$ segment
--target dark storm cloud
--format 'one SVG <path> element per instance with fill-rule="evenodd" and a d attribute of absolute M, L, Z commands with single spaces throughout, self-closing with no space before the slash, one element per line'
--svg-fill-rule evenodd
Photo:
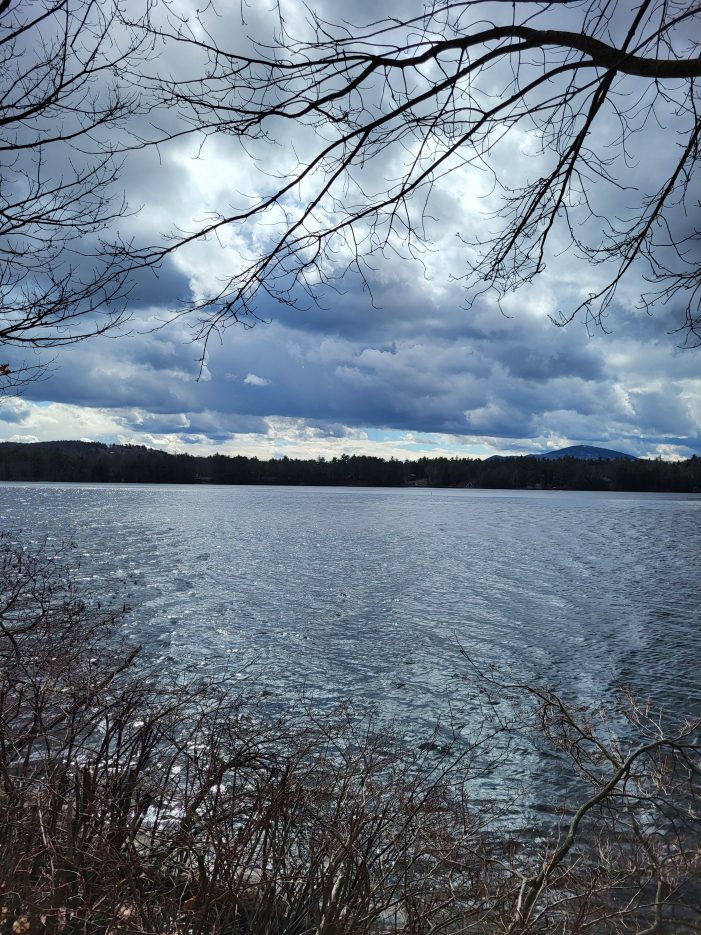
<path fill-rule="evenodd" d="M 27 386 L 23 406 L 0 408 L 0 421 L 31 429 L 31 406 L 38 400 L 109 410 L 121 426 L 138 436 L 172 436 L 183 444 L 223 443 L 237 434 L 265 434 L 270 416 L 299 420 L 311 432 L 343 440 L 349 427 L 456 435 L 459 439 L 484 438 L 542 445 L 542 439 L 598 442 L 644 454 L 661 444 L 698 451 L 701 419 L 698 352 L 677 352 L 668 333 L 677 327 L 684 310 L 672 303 L 649 316 L 634 308 L 639 290 L 622 288 L 604 324 L 612 334 L 595 329 L 590 337 L 580 322 L 562 330 L 552 326 L 546 315 L 575 308 L 585 287 L 584 268 L 565 243 L 556 243 L 547 274 L 503 304 L 507 317 L 485 296 L 468 308 L 462 285 L 450 279 L 465 272 L 465 258 L 455 234 L 480 232 L 481 214 L 467 215 L 458 197 L 468 181 L 452 178 L 436 193 L 434 229 L 437 249 L 420 263 L 376 258 L 377 274 L 369 274 L 372 298 L 358 277 L 346 276 L 338 292 L 323 290 L 320 303 L 292 309 L 261 300 L 258 312 L 272 323 L 247 331 L 235 327 L 210 342 L 205 369 L 200 373 L 200 351 L 184 321 L 153 331 L 196 288 L 230 271 L 237 245 L 198 244 L 195 251 L 175 256 L 158 270 L 138 273 L 129 300 L 131 333 L 119 339 L 98 339 L 62 350 L 47 381 Z M 223 140 L 200 153 L 192 140 L 135 153 L 126 160 L 123 180 L 133 213 L 124 220 L 123 235 L 141 244 L 160 241 L 161 235 L 225 206 L 255 185 L 255 176 L 234 140 Z M 609 217 L 624 213 L 629 192 L 607 189 L 605 211 Z M 264 36 L 273 22 L 262 6 L 254 8 L 249 31 Z M 651 124 L 646 146 L 651 154 L 669 145 L 666 131 Z M 174 73 L 189 66 L 169 50 L 159 66 Z M 374 18 L 377 6 L 363 0 L 354 6 L 354 19 Z M 522 157 L 517 167 L 505 163 L 506 180 L 516 168 L 537 174 L 538 162 Z M 332 20 L 346 15 L 339 2 L 315 5 Z M 147 137 L 152 122 L 145 115 L 133 131 Z M 231 19 L 231 42 L 242 42 L 245 35 Z M 173 130 L 172 113 L 164 113 L 160 125 Z M 653 168 L 641 163 L 642 181 Z M 396 0 L 396 10 L 405 12 L 405 2 Z"/>
<path fill-rule="evenodd" d="M 146 406 L 151 412 L 168 413 L 183 411 L 196 395 L 197 364 L 196 353 L 192 345 L 158 332 L 133 334 L 120 338 L 99 338 L 83 344 L 62 349 L 55 366 L 42 382 L 28 385 L 24 393 L 24 399 L 49 400 L 86 406 L 112 408 Z"/>
<path fill-rule="evenodd" d="M 667 390 L 641 390 L 630 394 L 630 401 L 635 412 L 636 422 L 642 432 L 647 434 L 654 431 L 657 426 L 663 425 L 665 433 L 672 435 L 694 435 L 696 431 L 696 426 L 688 407 L 681 398 L 672 396 Z"/>
<path fill-rule="evenodd" d="M 541 382 L 547 382 L 566 377 L 574 377 L 587 381 L 600 381 L 604 376 L 604 366 L 591 347 L 585 343 L 575 344 L 565 340 L 553 342 L 554 346 L 544 352 L 541 347 L 530 347 L 527 335 L 521 335 L 521 341 L 510 341 L 495 348 L 495 357 L 501 362 L 508 374 L 518 380 Z"/>
<path fill-rule="evenodd" d="M 118 341 L 106 340 L 69 349 L 63 365 L 37 394 L 64 402 L 119 408 L 123 425 L 136 433 L 177 435 L 183 443 L 220 442 L 238 433 L 265 433 L 267 416 L 294 418 L 328 436 L 342 437 L 348 427 L 389 429 L 509 439 L 534 439 L 550 434 L 567 439 L 618 443 L 627 438 L 630 451 L 657 443 L 693 445 L 697 430 L 681 385 L 654 392 L 638 388 L 627 393 L 619 390 L 607 370 L 606 354 L 618 350 L 626 355 L 629 370 L 644 370 L 648 347 L 612 339 L 571 341 L 570 334 L 544 321 L 499 320 L 492 334 L 472 326 L 473 337 L 450 340 L 422 331 L 411 310 L 406 332 L 414 336 L 383 343 L 384 323 L 378 316 L 377 333 L 367 325 L 363 341 L 330 331 L 320 335 L 315 316 L 308 327 L 300 316 L 292 329 L 278 320 L 250 331 L 230 330 L 221 346 L 213 346 L 202 378 L 198 380 L 198 347 L 187 343 L 185 329 L 153 331 Z M 448 309 L 446 319 L 454 319 L 454 335 L 462 335 L 464 310 Z M 393 305 L 391 315 L 399 318 L 402 312 Z"/>
<path fill-rule="evenodd" d="M 131 275 L 128 296 L 129 308 L 133 310 L 138 322 L 140 315 L 139 310 L 151 307 L 166 308 L 176 310 L 189 293 L 189 282 L 187 276 L 181 271 L 176 268 L 172 260 L 168 259 L 159 268 L 146 268 Z"/>

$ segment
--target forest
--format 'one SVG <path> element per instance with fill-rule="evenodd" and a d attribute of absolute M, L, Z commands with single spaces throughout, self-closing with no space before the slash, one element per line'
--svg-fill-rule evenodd
<path fill-rule="evenodd" d="M 0 444 L 0 481 L 179 484 L 255 484 L 272 485 L 466 487 L 501 489 L 558 489 L 672 492 L 701 492 L 701 457 L 673 462 L 643 459 L 585 460 L 569 457 L 546 461 L 533 456 L 486 459 L 441 457 L 399 460 L 359 455 L 304 460 L 285 457 L 263 460 L 255 457 L 216 455 L 206 457 L 187 454 L 173 454 L 142 446 L 73 441 Z"/>

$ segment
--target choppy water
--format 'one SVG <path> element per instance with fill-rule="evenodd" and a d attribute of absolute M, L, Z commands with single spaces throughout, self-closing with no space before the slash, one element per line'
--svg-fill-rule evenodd
<path fill-rule="evenodd" d="M 301 694 L 321 706 L 347 699 L 396 722 L 411 736 L 424 736 L 436 719 L 462 726 L 461 738 L 475 728 L 461 645 L 483 666 L 496 662 L 517 679 L 556 688 L 572 701 L 606 702 L 622 685 L 652 699 L 672 716 L 701 714 L 701 496 L 459 490 L 248 487 L 0 484 L 0 527 L 35 542 L 47 538 L 51 548 L 71 542 L 70 559 L 80 562 L 79 575 L 95 596 L 132 606 L 123 630 L 157 665 L 238 679 L 274 707 L 295 704 Z M 539 809 L 563 795 L 563 785 L 548 763 L 520 748 L 514 772 L 528 783 L 532 805 Z M 484 779 L 485 795 L 502 795 L 502 778 Z"/>
<path fill-rule="evenodd" d="M 599 699 L 623 683 L 678 713 L 701 712 L 701 496 L 401 489 L 0 484 L 0 525 L 30 539 L 72 543 L 85 580 L 133 608 L 124 631 L 164 663 L 232 674 L 280 697 L 296 697 L 302 690 L 321 703 L 346 698 L 406 721 L 429 721 L 444 713 L 464 665 L 457 650 L 458 642 L 482 662 L 499 662 L 520 677 L 555 686 L 583 700 Z"/>

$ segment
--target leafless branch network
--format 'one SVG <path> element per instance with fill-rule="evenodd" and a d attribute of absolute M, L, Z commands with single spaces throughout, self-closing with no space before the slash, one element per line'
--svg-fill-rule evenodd
<path fill-rule="evenodd" d="M 453 274 L 465 280 L 469 297 L 487 290 L 502 298 L 542 274 L 554 252 L 565 252 L 594 267 L 571 301 L 553 317 L 560 325 L 582 316 L 590 324 L 602 324 L 623 283 L 630 280 L 645 310 L 660 302 L 673 305 L 682 343 L 698 344 L 701 334 L 699 232 L 694 216 L 699 197 L 698 178 L 701 5 L 683 0 L 643 0 L 630 8 L 597 0 L 542 3 L 435 0 L 411 18 L 387 17 L 368 24 L 328 22 L 308 7 L 305 27 L 287 25 L 280 11 L 276 39 L 249 49 L 216 35 L 206 12 L 185 17 L 174 4 L 153 37 L 202 60 L 189 77 L 153 76 L 147 83 L 164 105 L 178 113 L 184 132 L 229 135 L 257 158 L 294 135 L 300 155 L 296 164 L 272 173 L 268 157 L 265 191 L 214 213 L 206 223 L 141 254 L 144 264 L 156 262 L 198 240 L 222 236 L 253 223 L 272 227 L 267 247 L 252 248 L 247 262 L 186 309 L 199 319 L 200 338 L 234 321 L 254 322 L 261 297 L 291 304 L 318 293 L 349 268 L 369 282 L 374 257 L 390 252 L 421 259 L 437 230 L 430 211 L 437 186 L 452 194 L 458 207 L 471 186 L 481 185 L 486 218 L 465 217 L 455 231 L 463 240 L 465 267 Z M 646 147 L 647 136 L 664 131 L 664 146 L 652 154 Z"/>
<path fill-rule="evenodd" d="M 56 347 L 102 333 L 124 321 L 129 265 L 122 242 L 118 249 L 108 240 L 108 231 L 126 212 L 126 203 L 116 187 L 121 165 L 119 131 L 143 108 L 139 96 L 120 79 L 120 70 L 143 61 L 151 45 L 145 30 L 124 27 L 120 3 L 109 0 L 49 0 L 45 3 L 7 1 L 0 8 L 0 345 L 29 348 Z M 34 372 L 9 365 L 0 352 L 4 388 L 13 387 L 37 376 Z"/>

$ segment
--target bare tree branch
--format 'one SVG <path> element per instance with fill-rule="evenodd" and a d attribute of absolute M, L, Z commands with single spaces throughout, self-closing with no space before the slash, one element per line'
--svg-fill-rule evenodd
<path fill-rule="evenodd" d="M 101 333 L 125 320 L 129 264 L 122 244 L 118 252 L 109 241 L 108 231 L 126 212 L 126 203 L 116 187 L 119 178 L 121 145 L 113 135 L 143 107 L 139 97 L 118 75 L 129 64 L 133 68 L 148 54 L 150 41 L 142 29 L 123 27 L 120 0 L 49 0 L 45 4 L 3 2 L 0 11 L 0 362 L 8 371 L 1 346 L 54 347 Z M 15 368 L 9 381 L 12 390 L 35 374 Z"/>
<path fill-rule="evenodd" d="M 687 302 L 680 326 L 688 343 L 695 343 L 699 328 L 697 234 L 683 218 L 697 200 L 697 81 L 701 74 L 701 4 L 645 0 L 629 10 L 599 3 L 483 4 L 477 0 L 435 1 L 422 13 L 405 19 L 387 18 L 365 25 L 327 22 L 309 9 L 305 38 L 295 38 L 282 20 L 274 43 L 254 45 L 250 55 L 214 39 L 205 14 L 189 19 L 172 13 L 152 34 L 161 43 L 183 45 L 203 62 L 189 77 L 152 76 L 144 82 L 166 107 L 177 109 L 183 126 L 203 135 L 226 134 L 259 148 L 282 140 L 289 124 L 311 133 L 298 164 L 267 178 L 263 197 L 252 195 L 244 207 L 218 208 L 207 223 L 141 253 L 141 262 L 150 265 L 198 240 L 259 224 L 273 224 L 268 247 L 252 252 L 240 270 L 213 285 L 207 297 L 182 309 L 198 316 L 200 338 L 234 321 L 253 321 L 262 294 L 291 305 L 322 288 L 348 267 L 365 277 L 375 254 L 399 250 L 418 258 L 431 244 L 431 193 L 447 174 L 466 185 L 464 173 L 476 167 L 493 175 L 495 207 L 477 235 L 456 231 L 464 240 L 466 269 L 454 274 L 465 279 L 469 296 L 487 288 L 504 297 L 543 272 L 555 248 L 593 264 L 600 285 L 560 310 L 554 319 L 561 325 L 580 315 L 600 325 L 623 279 L 647 277 L 659 290 L 641 289 L 640 306 L 648 308 L 660 301 Z M 660 158 L 642 185 L 629 164 L 644 151 L 645 133 L 656 123 L 669 126 L 670 152 L 678 145 L 679 159 Z M 512 180 L 529 175 L 525 159 L 508 171 L 499 165 L 515 131 L 526 134 L 539 149 L 531 161 L 537 175 L 518 185 Z M 607 193 L 614 193 L 621 217 L 606 213 Z"/>

